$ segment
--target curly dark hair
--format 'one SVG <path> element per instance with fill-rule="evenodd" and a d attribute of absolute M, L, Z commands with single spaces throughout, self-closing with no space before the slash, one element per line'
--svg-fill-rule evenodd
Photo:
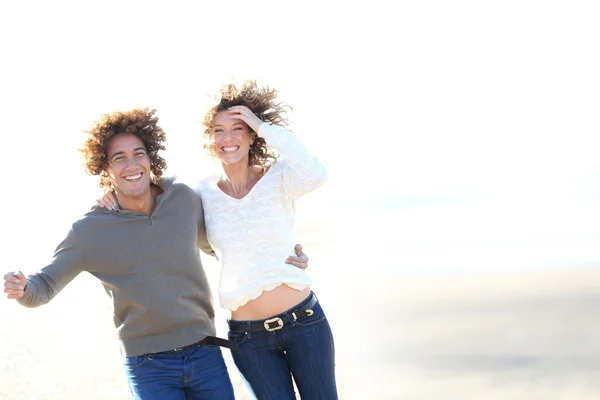
<path fill-rule="evenodd" d="M 165 149 L 164 143 L 166 139 L 166 133 L 157 125 L 158 119 L 155 115 L 157 109 L 151 109 L 147 108 L 135 108 L 125 111 L 117 111 L 101 115 L 100 119 L 94 122 L 91 128 L 85 132 L 88 136 L 79 149 L 82 157 L 84 168 L 89 175 L 100 175 L 100 188 L 110 188 L 112 184 L 106 170 L 108 165 L 107 152 L 107 146 L 110 139 L 115 135 L 122 133 L 130 133 L 139 137 L 143 142 L 150 160 L 151 170 L 154 180 L 162 175 L 167 166 L 166 161 L 157 154 Z"/>
<path fill-rule="evenodd" d="M 288 126 L 287 110 L 292 108 L 284 103 L 276 102 L 277 90 L 264 85 L 258 86 L 255 80 L 245 80 L 239 89 L 234 83 L 226 83 L 217 91 L 214 102 L 206 113 L 202 122 L 204 129 L 204 138 L 207 139 L 204 146 L 210 156 L 217 159 L 218 155 L 211 140 L 213 121 L 218 112 L 224 111 L 233 106 L 243 105 L 247 107 L 258 117 L 263 121 L 275 125 Z M 258 165 L 264 169 L 278 159 L 278 154 L 266 144 L 265 139 L 257 136 L 257 132 L 254 132 L 255 138 L 249 149 L 249 166 Z"/>

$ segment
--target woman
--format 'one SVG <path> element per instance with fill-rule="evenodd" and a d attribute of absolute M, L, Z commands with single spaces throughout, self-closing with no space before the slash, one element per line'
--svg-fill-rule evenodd
<path fill-rule="evenodd" d="M 228 83 L 218 92 L 217 101 L 206 114 L 203 122 L 207 151 L 221 162 L 222 175 L 205 179 L 198 187 L 203 200 L 208 239 L 222 263 L 219 291 L 221 306 L 231 311 L 229 338 L 239 346 L 232 351 L 234 362 L 258 399 L 295 399 L 291 377 L 293 377 L 302 399 L 337 399 L 334 368 L 334 346 L 330 327 L 316 297 L 310 290 L 311 280 L 305 271 L 282 263 L 292 245 L 296 199 L 324 184 L 326 173 L 322 165 L 293 134 L 286 130 L 285 105 L 275 102 L 277 90 L 257 86 L 256 81 L 246 81 L 240 88 Z"/>

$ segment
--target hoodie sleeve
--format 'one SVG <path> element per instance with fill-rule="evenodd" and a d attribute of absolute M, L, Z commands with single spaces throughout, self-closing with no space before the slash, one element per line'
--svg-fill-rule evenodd
<path fill-rule="evenodd" d="M 50 263 L 39 271 L 33 274 L 28 276 L 27 288 L 23 297 L 17 300 L 18 303 L 26 307 L 33 308 L 46 304 L 51 300 L 69 283 L 81 272 L 84 271 L 83 248 L 78 242 L 76 231 L 72 227 L 67 236 L 57 247 Z"/>

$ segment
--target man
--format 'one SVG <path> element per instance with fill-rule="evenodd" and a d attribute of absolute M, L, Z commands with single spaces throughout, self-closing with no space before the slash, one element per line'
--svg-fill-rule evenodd
<path fill-rule="evenodd" d="M 199 196 L 187 186 L 161 177 L 167 164 L 157 153 L 164 149 L 165 133 L 157 124 L 156 110 L 137 108 L 128 111 L 105 114 L 92 127 L 82 148 L 85 168 L 89 174 L 101 176 L 101 187 L 113 187 L 119 207 L 115 211 L 95 206 L 74 224 L 64 240 L 59 244 L 49 265 L 27 278 L 20 272 L 10 272 L 5 275 L 5 294 L 27 307 L 36 307 L 47 303 L 81 272 L 86 271 L 98 278 L 113 301 L 115 323 L 122 353 L 126 357 L 125 368 L 131 390 L 136 399 L 198 398 L 209 399 L 234 399 L 233 390 L 219 346 L 228 346 L 229 342 L 215 337 L 214 312 L 209 285 L 199 257 L 198 247 L 208 254 L 214 254 L 206 238 L 202 205 Z M 287 262 L 305 268 L 306 257 L 290 257 Z"/>

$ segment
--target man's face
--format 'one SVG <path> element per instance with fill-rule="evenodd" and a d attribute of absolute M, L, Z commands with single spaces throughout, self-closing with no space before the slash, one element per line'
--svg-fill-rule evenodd
<path fill-rule="evenodd" d="M 138 136 L 128 133 L 121 133 L 112 137 L 109 141 L 107 147 L 107 153 L 108 165 L 106 169 L 116 191 L 118 196 L 139 197 L 150 192 L 151 172 L 150 160 L 143 142 Z"/>

